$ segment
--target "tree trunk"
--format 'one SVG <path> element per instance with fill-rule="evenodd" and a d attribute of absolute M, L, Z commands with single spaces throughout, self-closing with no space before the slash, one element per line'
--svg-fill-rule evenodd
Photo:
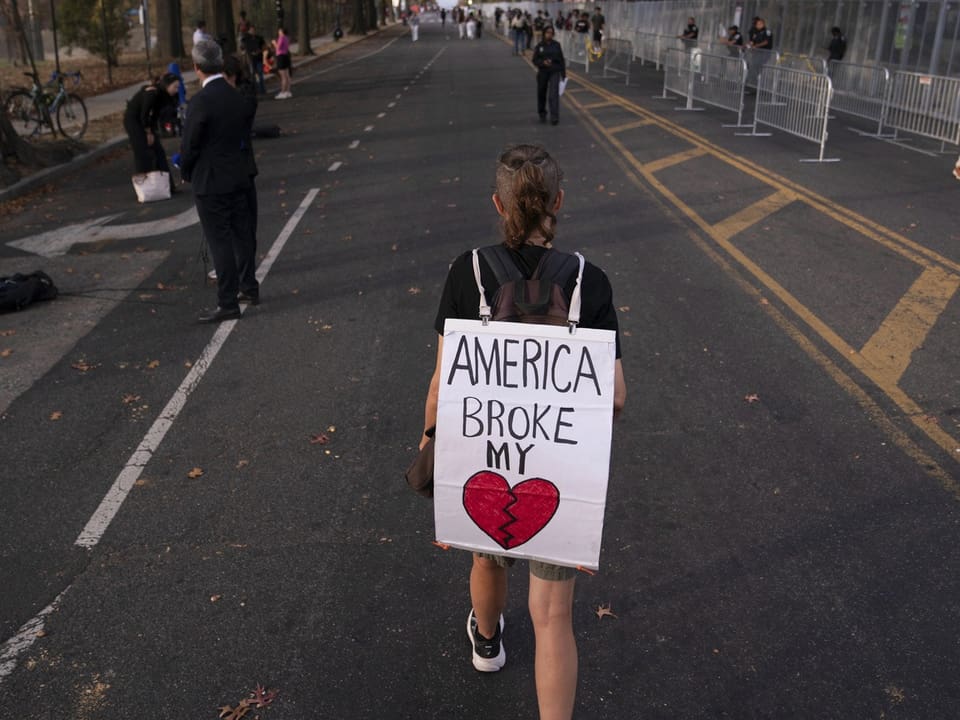
<path fill-rule="evenodd" d="M 299 54 L 304 55 L 314 55 L 310 43 L 311 34 L 310 30 L 309 5 L 309 0 L 297 0 L 298 39 L 299 49 Z"/>
<path fill-rule="evenodd" d="M 180 0 L 153 0 L 153 4 L 156 10 L 157 24 L 158 50 L 161 58 L 179 58 L 184 56 L 181 16 L 181 5 Z"/>
<path fill-rule="evenodd" d="M 366 11 L 367 29 L 372 30 L 376 30 L 378 27 L 376 0 L 367 0 Z"/>
<path fill-rule="evenodd" d="M 208 32 L 217 40 L 222 41 L 224 53 L 232 53 L 237 51 L 236 24 L 234 19 L 233 8 L 231 0 L 205 0 L 204 5 L 207 14 L 206 19 Z"/>
<path fill-rule="evenodd" d="M 350 34 L 357 34 L 362 35 L 366 34 L 366 24 L 364 16 L 365 6 L 366 0 L 354 0 L 353 7 L 353 14 L 351 26 L 349 30 Z"/>

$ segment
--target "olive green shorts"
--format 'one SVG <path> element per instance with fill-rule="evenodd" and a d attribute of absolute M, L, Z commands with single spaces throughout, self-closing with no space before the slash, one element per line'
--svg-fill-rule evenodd
<path fill-rule="evenodd" d="M 555 565 L 537 560 L 529 560 L 530 573 L 534 576 L 540 579 L 550 581 L 564 581 L 572 579 L 576 576 L 576 568 Z M 515 558 L 485 553 L 476 553 L 477 556 L 496 562 L 499 567 L 507 568 L 512 567 L 516 560 Z"/>

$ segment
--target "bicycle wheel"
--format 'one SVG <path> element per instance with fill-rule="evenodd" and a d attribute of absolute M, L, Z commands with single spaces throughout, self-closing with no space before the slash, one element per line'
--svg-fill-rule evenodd
<path fill-rule="evenodd" d="M 78 95 L 71 93 L 66 96 L 57 109 L 56 119 L 59 130 L 64 136 L 74 139 L 80 139 L 85 132 L 88 122 L 87 110 L 83 101 Z"/>
<path fill-rule="evenodd" d="M 11 123 L 18 135 L 32 137 L 39 135 L 43 128 L 44 122 L 31 94 L 25 90 L 19 90 L 10 94 L 5 103 L 5 108 Z"/>

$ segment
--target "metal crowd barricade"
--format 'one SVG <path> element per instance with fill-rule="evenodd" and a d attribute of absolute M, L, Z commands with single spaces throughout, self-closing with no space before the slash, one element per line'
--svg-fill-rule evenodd
<path fill-rule="evenodd" d="M 661 95 L 655 97 L 662 99 L 676 99 L 676 95 L 670 95 L 671 92 L 687 98 L 686 107 L 677 109 L 698 110 L 693 105 L 691 56 L 689 52 L 681 50 L 671 49 L 666 52 L 663 65 L 664 79 L 663 91 Z"/>
<path fill-rule="evenodd" d="M 893 137 L 883 134 L 891 88 L 891 74 L 885 67 L 852 64 L 832 60 L 829 64 L 829 74 L 833 83 L 834 94 L 831 103 L 832 108 L 836 111 L 878 123 L 876 133 L 862 133 L 877 137 Z"/>
<path fill-rule="evenodd" d="M 641 64 L 648 63 L 654 63 L 658 70 L 660 66 L 658 50 L 658 36 L 653 33 L 637 31 L 633 33 L 633 46 L 635 59 L 640 60 Z"/>
<path fill-rule="evenodd" d="M 746 61 L 740 55 L 700 53 L 698 57 L 699 67 L 693 75 L 693 93 L 696 100 L 737 113 L 737 123 L 734 127 L 743 127 L 744 95 L 748 70 Z"/>
<path fill-rule="evenodd" d="M 902 71 L 894 71 L 885 124 L 897 132 L 905 132 L 940 141 L 942 153 L 946 144 L 960 145 L 960 79 Z"/>
<path fill-rule="evenodd" d="M 571 31 L 563 33 L 563 44 L 561 45 L 564 55 L 565 62 L 569 65 L 574 64 L 583 64 L 586 72 L 589 72 L 589 67 L 590 61 L 587 49 L 587 33 L 579 33 Z"/>
<path fill-rule="evenodd" d="M 629 86 L 630 74 L 630 67 L 633 56 L 633 46 L 630 40 L 618 38 L 604 39 L 603 72 L 603 77 L 607 77 L 609 73 L 625 76 L 625 84 Z"/>
<path fill-rule="evenodd" d="M 837 158 L 824 158 L 825 147 L 828 136 L 827 129 L 832 91 L 832 83 L 828 75 L 795 70 L 769 65 L 764 68 L 759 77 L 753 129 L 751 133 L 740 133 L 757 136 L 769 136 L 771 133 L 757 133 L 757 124 L 764 124 L 818 144 L 820 149 L 818 158 L 801 160 L 801 162 L 834 162 Z"/>

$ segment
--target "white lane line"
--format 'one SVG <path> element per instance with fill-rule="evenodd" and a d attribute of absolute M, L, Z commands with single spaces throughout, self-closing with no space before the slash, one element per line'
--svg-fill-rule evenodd
<path fill-rule="evenodd" d="M 387 107 L 389 108 L 393 108 L 396 106 L 396 102 L 390 102 Z"/>
<path fill-rule="evenodd" d="M 373 125 L 369 125 L 364 128 L 364 132 L 371 132 L 374 128 L 374 126 Z"/>
<path fill-rule="evenodd" d="M 293 80 L 291 84 L 302 82 L 316 76 L 324 74 L 350 65 L 361 61 L 378 54 L 386 49 L 399 40 L 401 36 L 400 35 L 376 50 L 348 61 L 341 63 L 332 66 L 306 75 L 300 76 L 298 80 Z"/>
<path fill-rule="evenodd" d="M 399 93 L 395 95 L 395 99 L 400 99 L 402 96 L 403 95 Z"/>
<path fill-rule="evenodd" d="M 16 634 L 0 646 L 0 683 L 13 672 L 17 665 L 19 656 L 30 648 L 36 640 L 39 632 L 43 630 L 46 616 L 56 610 L 69 587 L 62 592 L 46 607 L 33 618 L 29 620 L 20 628 Z"/>
<path fill-rule="evenodd" d="M 78 546 L 92 548 L 98 543 L 149 462 L 182 409 L 191 393 L 195 390 L 236 325 L 237 319 L 220 323 L 213 337 L 133 453 L 75 542 Z M 288 221 L 257 270 L 257 279 L 263 281 L 273 263 L 320 190 L 311 189 L 297 210 Z"/>
<path fill-rule="evenodd" d="M 359 140 L 353 140 L 349 145 L 349 149 L 355 149 L 359 146 L 360 142 Z"/>
<path fill-rule="evenodd" d="M 341 167 L 343 163 L 340 161 L 335 161 L 337 162 L 332 163 L 330 167 L 328 168 L 328 172 L 334 172 L 337 170 Z"/>
<path fill-rule="evenodd" d="M 380 112 L 377 116 L 378 120 L 379 119 L 385 118 L 386 114 L 385 112 Z"/>

